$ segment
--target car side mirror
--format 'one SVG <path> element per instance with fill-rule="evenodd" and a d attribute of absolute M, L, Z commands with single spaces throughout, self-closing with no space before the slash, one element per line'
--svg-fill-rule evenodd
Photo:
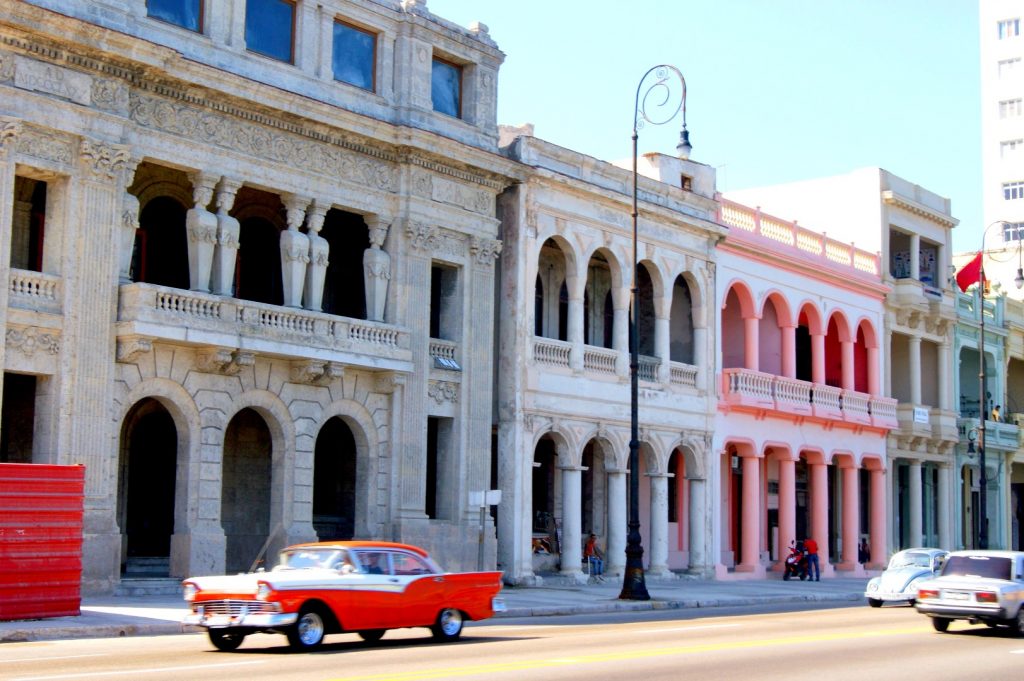
<path fill-rule="evenodd" d="M 338 570 L 339 574 L 346 575 L 354 573 L 355 571 L 354 567 L 350 564 L 345 563 Z"/>

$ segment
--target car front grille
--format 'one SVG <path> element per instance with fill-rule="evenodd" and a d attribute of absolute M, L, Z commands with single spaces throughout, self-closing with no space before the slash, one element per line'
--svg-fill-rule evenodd
<path fill-rule="evenodd" d="M 228 615 L 233 617 L 256 613 L 270 613 L 279 612 L 279 606 L 275 603 L 251 600 L 228 599 L 213 600 L 194 603 L 194 610 L 203 612 L 212 615 Z"/>

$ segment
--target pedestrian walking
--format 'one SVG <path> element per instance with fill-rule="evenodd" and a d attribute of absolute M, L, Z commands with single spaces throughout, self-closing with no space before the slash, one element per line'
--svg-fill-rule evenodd
<path fill-rule="evenodd" d="M 814 581 L 820 581 L 820 569 L 818 551 L 818 546 L 816 542 L 813 538 L 807 538 L 804 542 L 804 547 L 807 554 L 808 562 L 808 579 Z"/>

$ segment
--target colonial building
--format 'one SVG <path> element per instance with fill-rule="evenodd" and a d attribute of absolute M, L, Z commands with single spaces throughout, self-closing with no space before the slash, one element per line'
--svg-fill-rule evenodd
<path fill-rule="evenodd" d="M 711 518 L 717 492 L 710 484 L 715 459 L 710 450 L 715 399 L 715 244 L 726 232 L 718 222 L 714 169 L 690 160 L 647 153 L 640 160 L 637 286 L 638 300 L 640 470 L 628 470 L 630 428 L 629 317 L 633 251 L 631 220 L 632 173 L 538 139 L 524 131 L 509 130 L 507 156 L 531 168 L 526 181 L 506 191 L 500 201 L 502 250 L 498 296 L 497 448 L 498 482 L 504 495 L 498 518 L 499 562 L 509 582 L 530 583 L 557 570 L 568 580 L 585 579 L 581 558 L 584 535 L 595 533 L 606 550 L 608 574 L 621 574 L 624 567 L 628 475 L 640 475 L 640 506 L 645 565 L 651 575 L 669 576 L 672 569 L 709 573 L 715 563 Z"/>
<path fill-rule="evenodd" d="M 291 2 L 168 0 L 4 0 L 0 5 L 0 277 L 0 307 L 5 325 L 1 460 L 86 465 L 84 586 L 88 592 L 108 591 L 131 575 L 170 576 L 249 569 L 263 552 L 299 540 L 359 536 L 411 541 L 439 551 L 451 569 L 476 565 L 477 510 L 468 507 L 469 491 L 490 488 L 492 345 L 495 261 L 500 249 L 495 199 L 512 181 L 518 166 L 497 153 L 496 82 L 503 56 L 481 24 L 465 30 L 431 15 L 418 0 Z M 486 548 L 491 565 L 495 554 L 493 526 L 488 526 Z"/>
<path fill-rule="evenodd" d="M 958 437 L 953 390 L 953 338 L 956 316 L 952 283 L 951 231 L 958 221 L 951 216 L 949 200 L 879 168 L 866 168 L 844 175 L 731 193 L 730 197 L 777 215 L 797 218 L 803 224 L 828 225 L 828 236 L 880 255 L 882 283 L 891 290 L 886 296 L 880 347 L 887 359 L 882 376 L 882 394 L 897 399 L 897 427 L 889 432 L 886 450 L 888 529 L 888 550 L 921 545 L 948 547 L 953 545 L 955 505 L 955 449 Z M 879 560 L 878 552 L 872 549 L 872 559 Z"/>
<path fill-rule="evenodd" d="M 721 222 L 731 229 L 718 248 L 716 298 L 720 312 L 718 333 L 721 382 L 710 472 L 715 496 L 715 552 L 717 576 L 764 576 L 766 568 L 780 569 L 790 543 L 810 537 L 817 540 L 823 575 L 830 576 L 834 567 L 850 574 L 863 574 L 864 541 L 878 564 L 888 557 L 886 435 L 897 426 L 896 401 L 884 395 L 884 299 L 890 288 L 883 284 L 880 257 L 802 226 L 723 199 Z"/>

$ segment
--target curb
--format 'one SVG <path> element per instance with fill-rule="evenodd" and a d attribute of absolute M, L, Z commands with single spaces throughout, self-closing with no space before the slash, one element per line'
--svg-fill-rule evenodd
<path fill-rule="evenodd" d="M 6 643 L 69 639 L 116 638 L 135 636 L 150 636 L 191 633 L 190 629 L 178 622 L 161 622 L 150 624 L 121 624 L 56 626 L 41 628 L 6 631 L 0 631 L 0 643 Z"/>

